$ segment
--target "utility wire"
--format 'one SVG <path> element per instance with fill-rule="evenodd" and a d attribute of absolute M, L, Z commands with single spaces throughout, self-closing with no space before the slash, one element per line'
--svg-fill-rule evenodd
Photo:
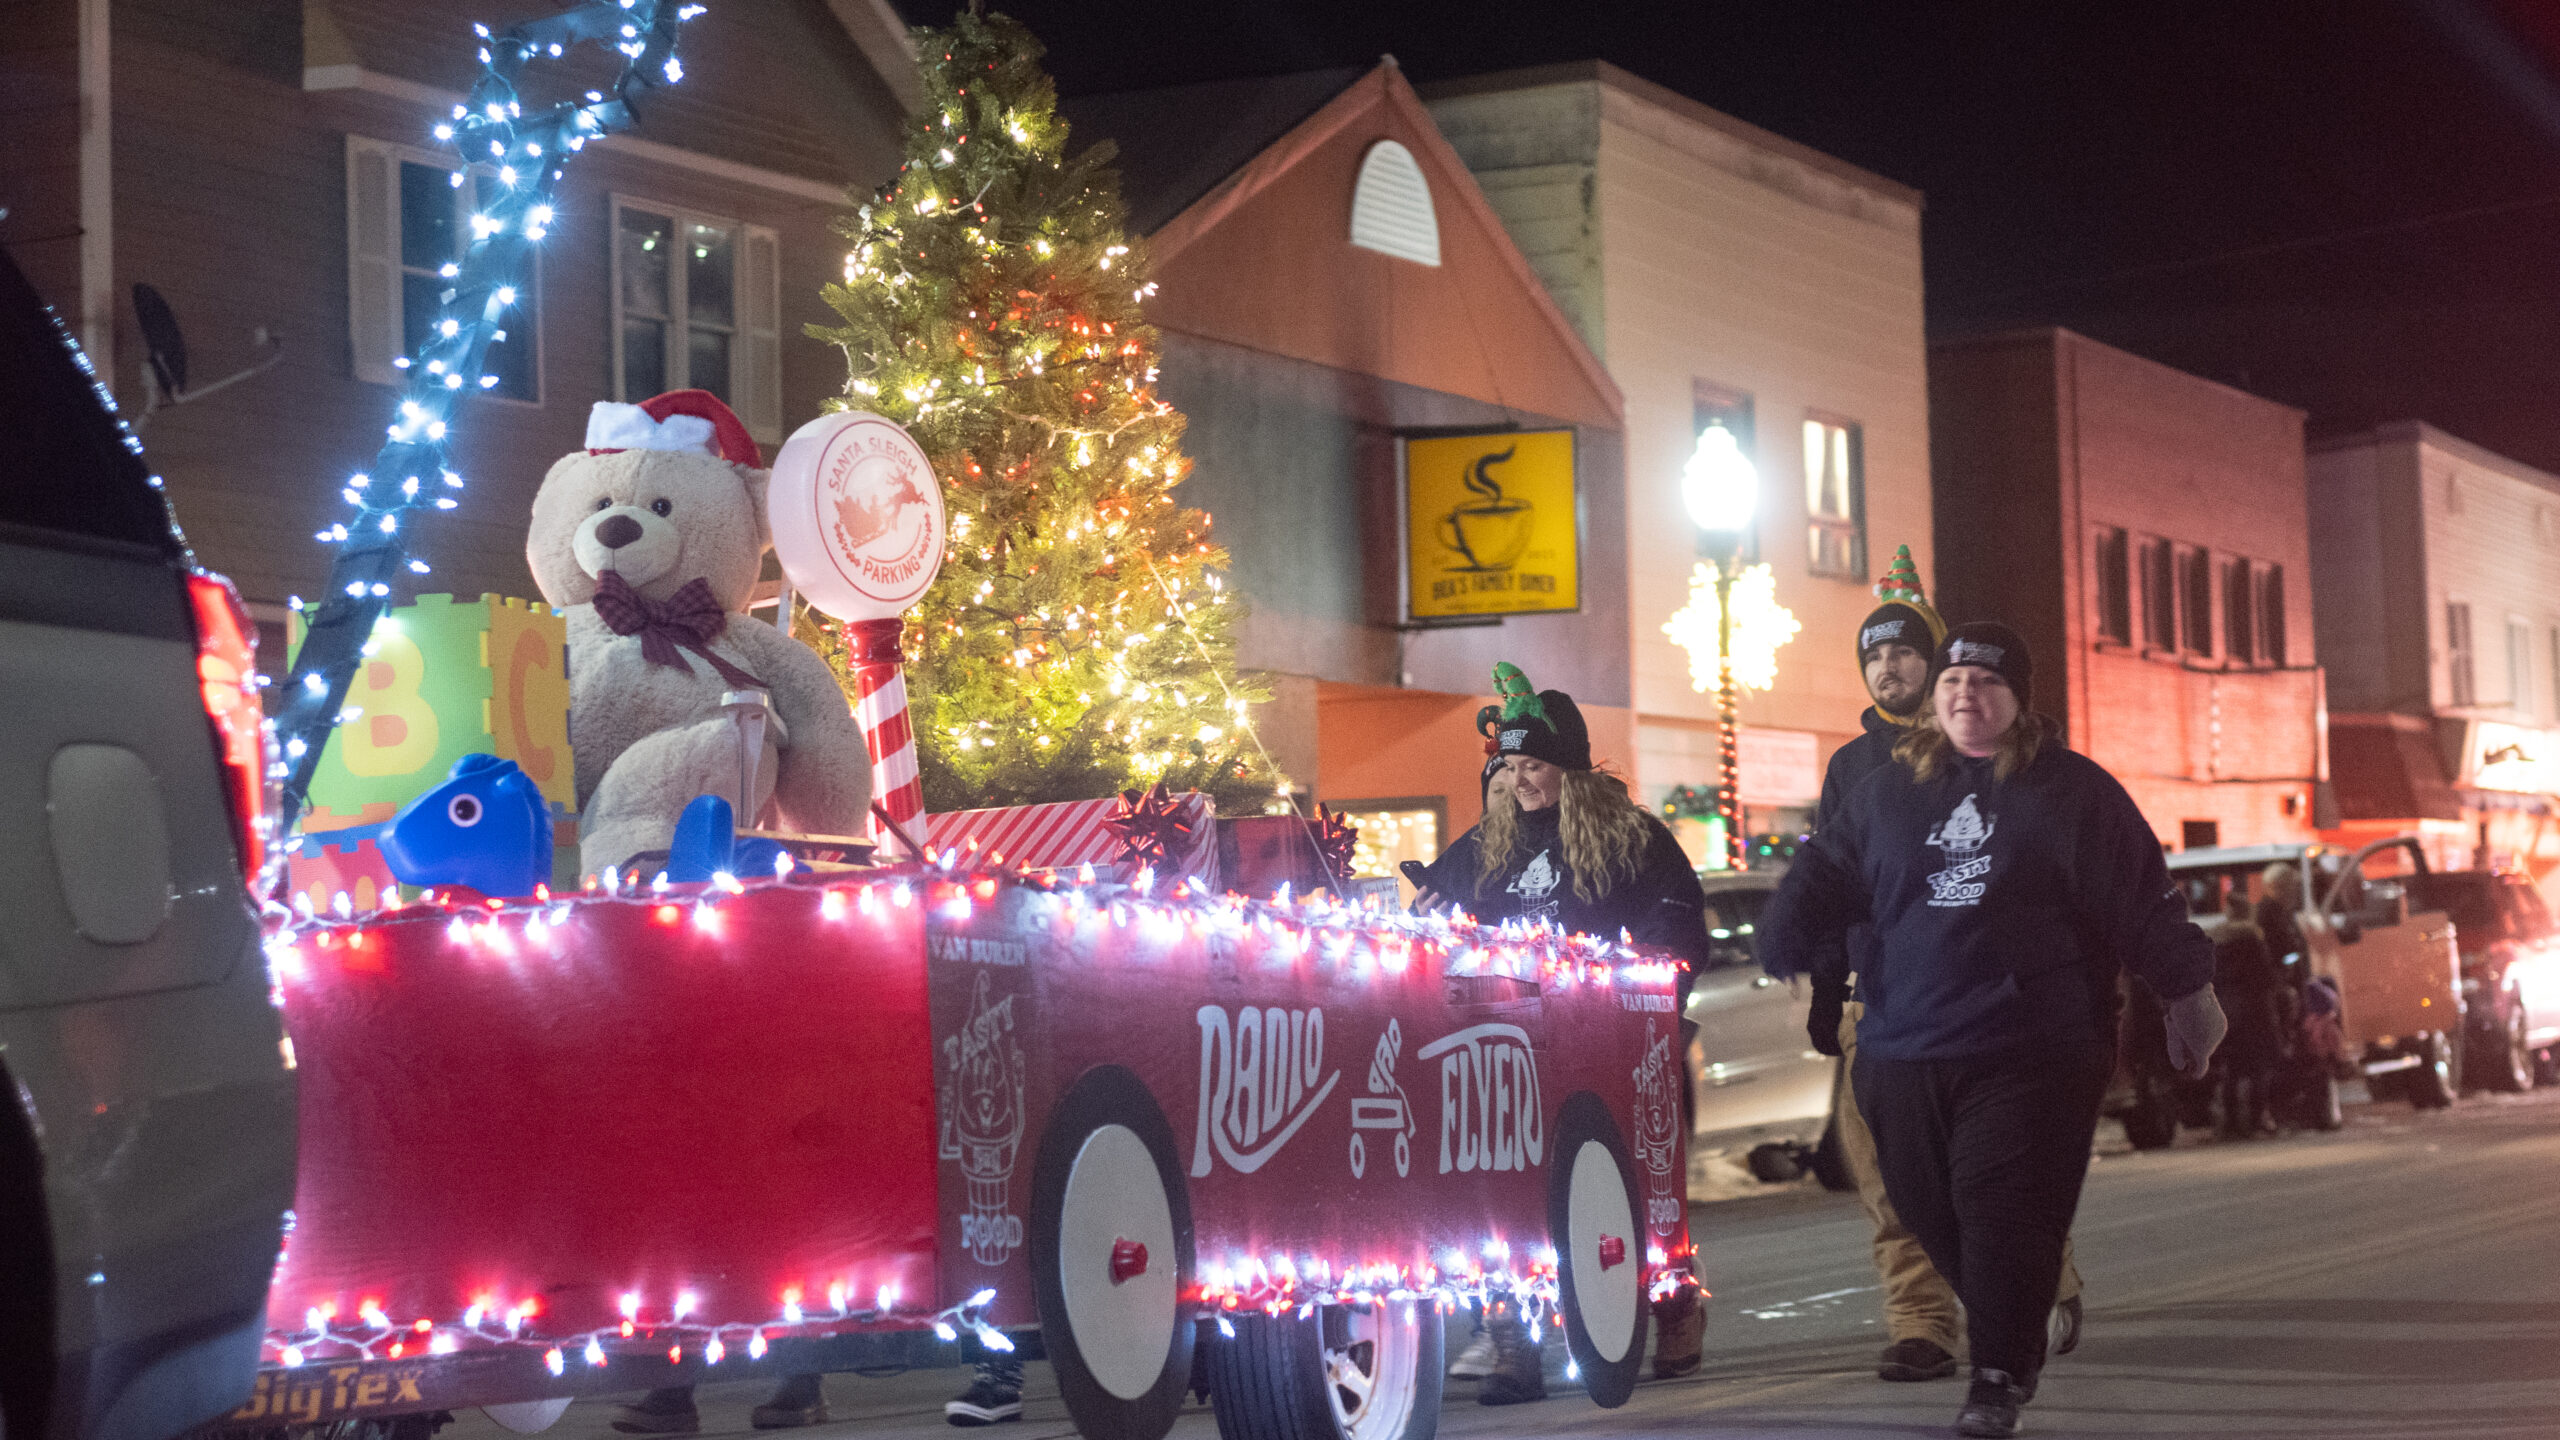
<path fill-rule="evenodd" d="M 1969 303 L 1976 307 L 2049 292 L 2105 285 L 2123 280 L 2205 268 L 2277 254 L 2408 232 L 2440 224 L 2560 204 L 2560 193 L 2469 207 L 2324 234 L 2265 243 L 2179 259 L 2155 262 L 2091 276 L 2049 281 L 1990 294 Z"/>

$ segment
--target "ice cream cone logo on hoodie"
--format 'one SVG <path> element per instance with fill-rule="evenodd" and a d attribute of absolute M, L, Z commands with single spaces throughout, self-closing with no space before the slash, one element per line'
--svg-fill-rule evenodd
<path fill-rule="evenodd" d="M 1967 794 L 1942 824 L 1931 831 L 1924 842 L 1941 850 L 1946 867 L 1928 877 L 1932 892 L 1929 905 L 1941 907 L 1978 906 L 1984 894 L 1994 857 L 1980 853 L 1996 828 L 1996 816 L 1985 818 L 1977 807 L 1975 794 Z"/>

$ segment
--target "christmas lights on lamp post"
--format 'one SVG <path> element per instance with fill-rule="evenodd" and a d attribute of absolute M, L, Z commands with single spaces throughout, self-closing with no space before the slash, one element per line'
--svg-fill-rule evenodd
<path fill-rule="evenodd" d="M 1741 562 L 1755 509 L 1759 475 L 1734 434 L 1720 422 L 1711 422 L 1701 434 L 1682 474 L 1682 499 L 1701 536 L 1701 549 L 1714 558 L 1695 566 L 1688 605 L 1665 624 L 1664 632 L 1690 652 L 1693 687 L 1702 692 L 1712 683 L 1718 698 L 1720 770 L 1716 811 L 1723 830 L 1726 869 L 1742 869 L 1744 854 L 1737 760 L 1738 688 L 1768 688 L 1774 681 L 1776 651 L 1801 628 L 1793 615 L 1776 603 L 1773 574 L 1765 564 L 1744 568 Z"/>

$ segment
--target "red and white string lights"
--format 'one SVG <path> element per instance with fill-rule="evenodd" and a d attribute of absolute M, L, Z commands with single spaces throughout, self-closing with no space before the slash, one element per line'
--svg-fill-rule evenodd
<path fill-rule="evenodd" d="M 970 924 L 985 910 L 1008 906 L 1011 926 L 1094 959 L 1153 966 L 1183 943 L 1213 942 L 1242 964 L 1277 970 L 1313 966 L 1332 978 L 1394 984 L 1420 964 L 1452 977 L 1514 978 L 1557 989 L 1591 986 L 1667 991 L 1678 969 L 1627 942 L 1561 932 L 1546 923 L 1484 923 L 1462 913 L 1407 915 L 1345 902 L 1324 892 L 1294 897 L 1286 887 L 1268 901 L 1204 893 L 1185 879 L 1163 889 L 1148 872 L 1129 885 L 1095 881 L 1089 866 L 1073 878 L 998 871 L 947 851 L 934 862 L 834 879 L 798 874 L 639 888 L 606 874 L 575 899 L 480 900 L 440 895 L 364 922 L 300 912 L 277 927 L 266 945 L 277 1004 L 325 958 L 383 944 L 375 926 L 441 920 L 448 945 L 506 963 L 535 963 L 576 953 L 582 920 L 600 906 L 645 906 L 652 924 L 720 936 L 729 902 L 786 888 L 806 893 L 817 921 L 831 926 L 876 922 L 922 904 L 931 923 Z M 537 1336 L 538 1301 L 481 1295 L 460 1318 L 395 1324 L 373 1300 L 358 1300 L 355 1322 L 342 1322 L 336 1300 L 315 1303 L 299 1333 L 270 1332 L 267 1352 L 287 1368 L 321 1358 L 378 1359 L 508 1345 L 543 1345 L 546 1367 L 560 1375 L 571 1358 L 599 1367 L 614 1350 L 664 1344 L 673 1363 L 694 1352 L 713 1365 L 739 1349 L 760 1360 L 770 1333 L 929 1328 L 947 1342 L 968 1331 L 990 1350 L 1013 1348 L 983 1317 L 992 1289 L 937 1312 L 900 1309 L 897 1286 L 878 1287 L 863 1307 L 850 1280 L 830 1282 L 822 1309 L 797 1285 L 782 1292 L 777 1313 L 759 1320 L 694 1321 L 690 1292 L 678 1291 L 657 1320 L 647 1319 L 641 1294 L 625 1293 L 619 1326 L 568 1336 Z M 1519 1257 L 1501 1237 L 1486 1238 L 1473 1256 L 1453 1252 L 1424 1264 L 1235 1255 L 1204 1266 L 1195 1300 L 1207 1315 L 1431 1297 L 1443 1309 L 1467 1302 L 1516 1303 L 1536 1330 L 1557 1303 L 1556 1254 L 1542 1245 Z M 1686 1254 L 1667 1257 L 1657 1245 L 1650 1253 L 1655 1299 L 1691 1283 Z"/>

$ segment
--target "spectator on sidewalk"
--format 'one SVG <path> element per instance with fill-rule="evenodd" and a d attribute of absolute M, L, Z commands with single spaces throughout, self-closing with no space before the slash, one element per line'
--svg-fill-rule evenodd
<path fill-rule="evenodd" d="M 2013 1436 L 2044 1364 L 2049 1316 L 2114 1054 L 2117 976 L 2129 968 L 2167 999 L 2171 1060 L 2200 1079 L 2225 1025 L 2211 988 L 2213 952 L 2169 880 L 2157 837 L 2122 786 L 2095 763 L 2063 747 L 2031 706 L 2032 663 L 2023 639 L 2007 626 L 1981 622 L 1952 629 L 1934 657 L 1928 714 L 1895 748 L 1895 763 L 1867 775 L 1798 855 L 1771 902 L 1762 930 L 1764 965 L 1780 978 L 1810 972 L 1823 950 L 1860 922 L 1873 926 L 1852 1087 L 1874 1138 L 1890 1203 L 1964 1304 L 1973 1375 L 1956 1431 L 1964 1436 Z"/>
<path fill-rule="evenodd" d="M 2278 1001 L 2283 976 L 2266 938 L 2252 918 L 2253 908 L 2244 891 L 2235 888 L 2227 902 L 2225 922 L 2214 938 L 2216 992 L 2230 1027 L 2215 1061 L 2220 1070 L 2221 1133 L 2225 1139 L 2253 1139 L 2271 1127 L 2270 1092 L 2281 1055 Z"/>

